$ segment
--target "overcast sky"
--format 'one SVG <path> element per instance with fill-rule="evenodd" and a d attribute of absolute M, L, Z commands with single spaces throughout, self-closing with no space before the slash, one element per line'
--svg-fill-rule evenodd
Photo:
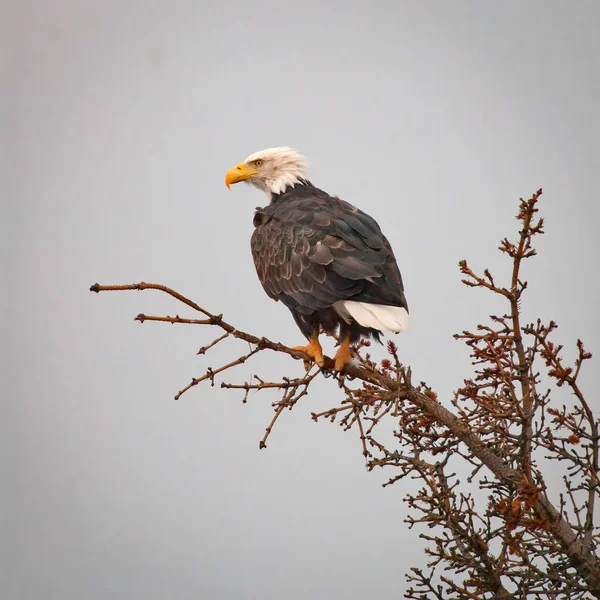
<path fill-rule="evenodd" d="M 300 2 L 165 0 L 16 0 L 5 5 L 3 96 L 8 157 L 2 195 L 6 284 L 3 290 L 4 452 L 5 470 L 2 596 L 13 599 L 214 599 L 397 598 L 405 588 L 403 573 L 413 564 L 423 564 L 418 533 L 405 527 L 404 483 L 384 490 L 379 484 L 394 473 L 365 473 L 357 437 L 309 418 L 311 412 L 336 403 L 336 382 L 324 381 L 276 426 L 267 450 L 257 450 L 276 396 L 258 395 L 242 406 L 240 393 L 198 386 L 176 403 L 172 395 L 192 378 L 245 350 L 243 343 L 220 347 L 209 357 L 196 356 L 197 349 L 212 339 L 209 331 L 193 327 L 133 323 L 136 313 L 187 314 L 178 304 L 154 292 L 93 295 L 89 285 L 153 281 L 172 286 L 243 329 L 293 345 L 303 341 L 287 310 L 266 297 L 256 277 L 249 248 L 254 207 L 265 202 L 262 193 L 247 186 L 224 187 L 225 170 L 252 152 L 275 145 L 291 145 L 310 157 L 313 183 L 365 209 L 381 223 L 397 254 L 414 325 L 397 339 L 402 358 L 446 399 L 470 372 L 467 351 L 450 336 L 503 308 L 460 284 L 458 260 L 505 275 L 509 268 L 495 249 L 502 236 L 515 235 L 517 199 L 544 187 L 541 208 L 548 224 L 538 258 L 525 266 L 531 288 L 523 304 L 526 318 L 554 318 L 571 357 L 577 336 L 593 351 L 600 351 L 598 233 L 600 6 L 596 1 Z M 300 375 L 302 363 L 264 353 L 228 377 L 240 383 L 256 372 L 267 378 Z"/>

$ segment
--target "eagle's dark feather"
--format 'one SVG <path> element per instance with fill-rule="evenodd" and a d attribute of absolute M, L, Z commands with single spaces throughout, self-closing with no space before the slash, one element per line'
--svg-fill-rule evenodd
<path fill-rule="evenodd" d="M 401 276 L 391 247 L 375 220 L 352 205 L 313 186 L 308 182 L 302 182 L 273 197 L 271 204 L 264 208 L 257 208 L 254 218 L 255 230 L 251 240 L 251 248 L 258 276 L 267 294 L 289 308 L 302 332 L 308 337 L 320 327 L 330 334 L 339 326 L 343 335 L 350 335 L 353 342 L 361 336 L 372 336 L 379 340 L 379 331 L 352 322 L 348 325 L 331 306 L 339 300 L 348 300 L 408 308 L 404 294 Z"/>

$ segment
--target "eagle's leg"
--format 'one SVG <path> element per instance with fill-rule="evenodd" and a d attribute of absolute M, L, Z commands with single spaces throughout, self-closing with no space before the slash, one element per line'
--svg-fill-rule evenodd
<path fill-rule="evenodd" d="M 351 359 L 350 342 L 350 336 L 348 335 L 343 339 L 337 352 L 334 359 L 335 363 L 334 367 L 336 371 L 340 372 L 344 369 L 345 365 L 349 363 Z"/>
<path fill-rule="evenodd" d="M 318 332 L 314 332 L 309 339 L 309 344 L 305 346 L 297 346 L 292 348 L 292 350 L 304 352 L 306 354 L 313 360 L 314 360 L 317 365 L 322 368 L 325 364 L 324 357 L 321 345 L 318 338 L 319 336 Z"/>

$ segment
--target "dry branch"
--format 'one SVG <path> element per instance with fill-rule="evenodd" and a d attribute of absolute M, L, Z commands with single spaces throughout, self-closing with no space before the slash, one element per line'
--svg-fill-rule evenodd
<path fill-rule="evenodd" d="M 593 517 L 599 486 L 598 470 L 599 452 L 598 422 L 577 381 L 583 362 L 591 357 L 578 340 L 579 354 L 573 369 L 564 365 L 558 347 L 550 339 L 555 323 L 521 325 L 521 298 L 528 285 L 521 275 L 523 261 L 535 255 L 533 239 L 543 232 L 543 220 L 536 217 L 541 190 L 526 201 L 521 200 L 517 218 L 520 224 L 517 242 L 502 240 L 499 249 L 513 261 L 509 285 L 500 285 L 486 268 L 480 277 L 463 260 L 459 264 L 466 285 L 499 295 L 507 304 L 507 314 L 491 317 L 491 323 L 454 336 L 470 348 L 475 374 L 456 391 L 449 410 L 426 383 L 413 384 L 411 371 L 400 362 L 395 344 L 388 343 L 388 358 L 376 364 L 368 352 L 368 343 L 363 342 L 353 349 L 356 359 L 339 380 L 340 402 L 312 416 L 315 421 L 325 419 L 357 432 L 368 469 L 393 467 L 396 471 L 388 485 L 409 475 L 418 477 L 425 484 L 421 492 L 406 499 L 413 512 L 407 522 L 412 526 L 427 524 L 433 533 L 421 536 L 430 542 L 427 552 L 432 559 L 427 571 L 415 569 L 407 576 L 411 585 L 406 598 L 579 598 L 600 597 L 600 564 L 597 554 L 599 533 Z M 92 285 L 91 291 L 155 290 L 168 294 L 204 317 L 200 319 L 138 315 L 137 320 L 199 325 L 219 330 L 219 334 L 198 352 L 204 354 L 228 339 L 239 339 L 250 345 L 250 349 L 218 368 L 210 368 L 181 390 L 176 397 L 203 381 L 211 381 L 262 351 L 274 351 L 307 361 L 309 357 L 278 342 L 244 332 L 179 293 L 163 285 L 144 283 L 114 286 Z M 280 390 L 281 398 L 273 403 L 274 414 L 259 445 L 262 449 L 285 408 L 292 410 L 321 371 L 314 367 L 304 377 L 268 382 L 255 375 L 246 383 L 220 382 L 223 389 L 243 390 L 245 403 L 249 391 Z M 540 464 L 542 456 L 565 464 L 564 493 L 551 500 Z M 540 392 L 542 378 L 537 365 L 542 360 L 547 376 L 559 388 L 567 384 L 577 401 L 572 407 L 555 405 L 551 391 Z M 484 508 L 448 468 L 465 460 L 473 470 L 467 483 L 487 491 L 488 501 Z M 388 424 L 392 424 L 398 447 L 393 449 L 375 437 Z M 322 374 L 333 375 L 333 360 L 327 356 Z"/>

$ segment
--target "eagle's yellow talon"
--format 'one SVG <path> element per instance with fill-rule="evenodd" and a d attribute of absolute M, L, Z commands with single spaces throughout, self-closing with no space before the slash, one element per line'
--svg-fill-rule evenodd
<path fill-rule="evenodd" d="M 292 348 L 292 350 L 303 352 L 309 356 L 318 366 L 322 368 L 324 366 L 325 362 L 323 353 L 322 348 L 318 340 L 318 335 L 313 335 L 310 339 L 310 343 L 305 346 L 297 346 Z"/>
<path fill-rule="evenodd" d="M 346 337 L 342 342 L 338 351 L 335 357 L 335 363 L 334 368 L 336 372 L 341 372 L 344 368 L 351 360 L 350 341 L 349 337 Z"/>

